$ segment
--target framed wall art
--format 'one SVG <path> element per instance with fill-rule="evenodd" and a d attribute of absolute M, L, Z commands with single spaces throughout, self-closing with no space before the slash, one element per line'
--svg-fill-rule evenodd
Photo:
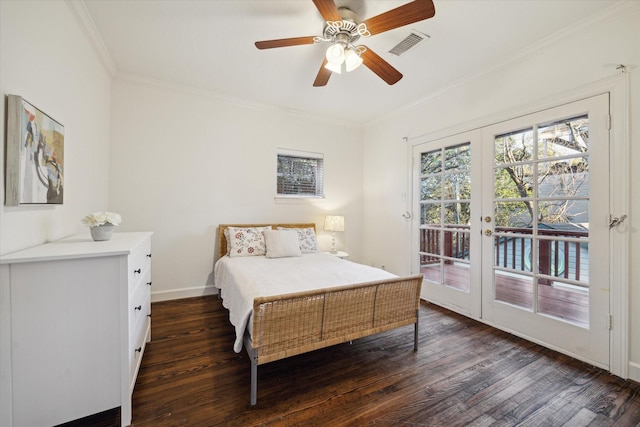
<path fill-rule="evenodd" d="M 5 186 L 5 205 L 10 206 L 41 205 L 58 205 L 63 203 L 64 185 L 64 126 L 19 96 L 15 95 L 7 95 L 7 125 Z"/>

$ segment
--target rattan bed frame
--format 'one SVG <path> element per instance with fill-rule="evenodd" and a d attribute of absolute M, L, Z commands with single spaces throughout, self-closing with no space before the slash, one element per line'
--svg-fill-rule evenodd
<path fill-rule="evenodd" d="M 251 406 L 257 403 L 257 367 L 266 363 L 408 325 L 414 324 L 414 351 L 418 350 L 418 330 L 420 293 L 422 274 L 391 279 L 275 296 L 255 298 L 253 306 L 253 336 L 245 332 L 244 344 L 251 360 Z M 265 226 L 295 228 L 315 227 L 315 223 L 305 224 L 220 224 L 218 230 L 218 257 L 226 256 L 227 246 L 223 231 L 228 227 L 254 227 Z"/>

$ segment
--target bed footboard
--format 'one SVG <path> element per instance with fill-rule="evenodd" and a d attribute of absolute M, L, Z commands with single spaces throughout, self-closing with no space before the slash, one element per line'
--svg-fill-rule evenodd
<path fill-rule="evenodd" d="M 244 341 L 251 360 L 251 404 L 255 406 L 257 399 L 257 366 L 263 364 L 288 357 L 404 326 L 414 324 L 414 350 L 418 350 L 418 328 L 420 293 L 423 278 L 422 274 L 347 286 L 254 299 L 253 316 L 253 334 L 250 340 Z"/>

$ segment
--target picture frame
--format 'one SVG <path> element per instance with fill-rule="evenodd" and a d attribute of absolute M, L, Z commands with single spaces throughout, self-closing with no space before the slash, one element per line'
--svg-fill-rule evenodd
<path fill-rule="evenodd" d="M 54 205 L 63 205 L 64 187 L 64 126 L 18 95 L 7 95 L 7 127 L 5 177 L 5 206 Z"/>

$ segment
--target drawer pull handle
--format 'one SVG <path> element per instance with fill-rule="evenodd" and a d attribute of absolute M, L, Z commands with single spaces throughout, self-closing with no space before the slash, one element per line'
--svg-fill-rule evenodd
<path fill-rule="evenodd" d="M 135 352 L 141 352 L 142 348 L 140 347 L 139 347 L 135 349 Z"/>
<path fill-rule="evenodd" d="M 146 255 L 149 259 L 150 258 L 152 257 L 152 254 L 150 253 Z"/>
<path fill-rule="evenodd" d="M 140 274 L 141 273 L 141 269 L 140 268 L 135 270 L 134 271 L 134 275 L 136 273 Z"/>
<path fill-rule="evenodd" d="M 141 310 L 142 306 L 141 305 L 137 305 L 139 306 L 134 307 L 134 310 Z"/>
<path fill-rule="evenodd" d="M 147 285 L 151 286 L 152 284 L 151 280 L 150 282 L 147 282 Z"/>

